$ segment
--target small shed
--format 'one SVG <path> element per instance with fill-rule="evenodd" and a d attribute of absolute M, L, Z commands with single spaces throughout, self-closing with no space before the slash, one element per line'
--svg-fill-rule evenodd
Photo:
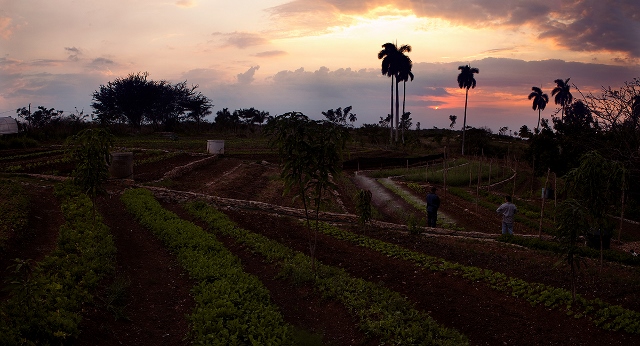
<path fill-rule="evenodd" d="M 0 135 L 11 134 L 19 133 L 18 132 L 18 125 L 16 120 L 10 117 L 0 117 Z"/>

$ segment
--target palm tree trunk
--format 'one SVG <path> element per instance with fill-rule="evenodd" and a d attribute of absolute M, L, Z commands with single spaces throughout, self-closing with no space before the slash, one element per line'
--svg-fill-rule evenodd
<path fill-rule="evenodd" d="M 467 111 L 468 93 L 469 88 L 466 88 L 465 102 L 465 106 L 463 122 L 463 129 L 462 148 L 462 155 L 464 156 L 465 135 L 466 129 L 466 117 Z"/>
<path fill-rule="evenodd" d="M 407 80 L 403 81 L 403 94 L 402 113 L 402 117 L 403 119 L 405 115 L 405 111 L 406 93 L 406 81 Z M 402 143 L 404 143 L 404 137 L 405 123 L 402 123 L 401 129 L 402 139 Z"/>
<path fill-rule="evenodd" d="M 394 78 L 395 77 L 391 76 L 391 102 L 390 109 L 391 107 L 390 114 L 389 124 L 390 126 L 390 145 L 392 144 L 393 140 L 393 103 L 394 97 L 393 90 L 394 82 Z"/>
<path fill-rule="evenodd" d="M 399 120 L 399 82 L 396 76 L 396 122 L 395 137 L 395 141 L 398 142 L 398 128 L 400 123 Z"/>
<path fill-rule="evenodd" d="M 538 108 L 539 112 L 538 125 L 537 123 L 536 133 L 539 133 L 539 128 L 541 116 L 541 112 L 540 108 Z"/>

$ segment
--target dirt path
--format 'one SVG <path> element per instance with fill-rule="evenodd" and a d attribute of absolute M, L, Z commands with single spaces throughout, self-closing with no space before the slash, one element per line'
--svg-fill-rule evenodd
<path fill-rule="evenodd" d="M 385 185 L 393 186 L 398 189 L 405 192 L 405 197 L 412 199 L 412 204 L 421 206 L 419 212 L 424 213 L 426 206 L 426 201 L 407 190 L 402 186 L 398 184 L 391 178 L 386 178 L 380 179 L 383 183 L 374 178 L 368 176 L 362 173 L 353 175 L 353 182 L 361 189 L 372 191 L 372 204 L 381 212 L 386 215 L 401 215 L 406 210 L 403 207 L 406 202 L 393 192 L 388 189 Z M 441 209 L 438 212 L 438 219 L 440 223 L 456 223 L 455 219 Z M 426 213 L 422 216 L 426 217 Z"/>

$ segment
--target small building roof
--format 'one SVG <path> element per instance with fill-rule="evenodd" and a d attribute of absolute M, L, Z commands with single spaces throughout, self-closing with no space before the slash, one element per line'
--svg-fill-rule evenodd
<path fill-rule="evenodd" d="M 16 120 L 10 117 L 0 117 L 0 135 L 18 133 L 18 125 Z"/>

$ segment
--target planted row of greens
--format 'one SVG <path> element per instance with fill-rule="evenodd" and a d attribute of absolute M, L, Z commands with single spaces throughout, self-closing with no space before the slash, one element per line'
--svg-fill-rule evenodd
<path fill-rule="evenodd" d="M 562 245 L 556 242 L 548 241 L 537 238 L 527 238 L 519 236 L 504 234 L 497 238 L 496 240 L 507 243 L 515 244 L 532 249 L 550 251 L 559 254 L 567 253 L 566 252 Z M 635 266 L 640 265 L 640 257 L 634 256 L 630 253 L 611 250 L 603 250 L 602 255 L 605 260 Z M 577 247 L 575 251 L 577 256 L 599 259 L 601 254 L 599 250 L 594 249 L 587 247 Z"/>
<path fill-rule="evenodd" d="M 61 226 L 56 249 L 37 264 L 30 260 L 16 260 L 11 276 L 8 280 L 11 291 L 9 299 L 2 305 L 0 312 L 0 345 L 21 345 L 25 344 L 42 345 L 66 344 L 78 337 L 83 306 L 92 301 L 94 293 L 101 278 L 114 270 L 114 257 L 116 250 L 108 227 L 102 223 L 99 215 L 92 219 L 92 204 L 89 198 L 67 183 L 56 186 L 56 196 L 62 200 L 62 207 L 65 223 Z"/>
<path fill-rule="evenodd" d="M 39 157 L 42 156 L 47 156 L 53 154 L 57 154 L 61 153 L 65 150 L 63 149 L 57 149 L 55 150 L 41 151 L 24 154 L 13 155 L 11 156 L 6 156 L 0 157 L 0 161 L 9 161 L 26 159 Z"/>
<path fill-rule="evenodd" d="M 0 250 L 4 249 L 7 240 L 10 234 L 20 234 L 26 227 L 28 222 L 29 198 L 26 194 L 23 187 L 17 182 L 9 180 L 0 180 Z"/>
<path fill-rule="evenodd" d="M 154 155 L 154 156 L 147 157 L 143 159 L 133 161 L 135 166 L 151 163 L 157 162 L 171 158 L 179 155 L 183 152 L 177 151 L 170 151 L 172 152 L 168 152 Z"/>
<path fill-rule="evenodd" d="M 428 315 L 415 309 L 408 301 L 399 294 L 376 284 L 350 276 L 345 270 L 317 263 L 315 270 L 311 267 L 311 258 L 263 236 L 238 227 L 224 214 L 202 202 L 195 202 L 187 205 L 188 211 L 208 223 L 212 231 L 231 237 L 244 244 L 270 261 L 277 262 L 282 268 L 282 275 L 291 278 L 293 281 L 313 285 L 324 297 L 337 300 L 358 317 L 360 327 L 366 334 L 380 338 L 382 342 L 397 345 L 463 345 L 468 343 L 467 338 L 455 330 L 441 327 Z"/>
<path fill-rule="evenodd" d="M 211 234 L 190 222 L 181 219 L 175 214 L 163 208 L 147 189 L 131 189 L 122 194 L 122 199 L 127 208 L 142 224 L 148 228 L 176 254 L 179 261 L 193 279 L 198 282 L 192 291 L 197 305 L 190 318 L 194 343 L 212 345 L 280 345 L 289 343 L 291 329 L 284 321 L 276 306 L 272 304 L 268 291 L 255 276 L 245 273 L 238 258 L 231 253 Z"/>
<path fill-rule="evenodd" d="M 64 156 L 60 156 L 58 157 L 49 159 L 45 161 L 29 162 L 30 163 L 21 164 L 9 165 L 4 168 L 4 171 L 10 173 L 46 166 L 53 165 L 61 163 L 66 163 L 71 162 L 71 158 Z"/>
<path fill-rule="evenodd" d="M 540 305 L 553 309 L 563 309 L 567 314 L 576 318 L 588 317 L 598 326 L 606 330 L 621 330 L 631 333 L 640 334 L 640 313 L 617 305 L 611 305 L 599 299 L 589 300 L 577 294 L 574 302 L 570 291 L 538 283 L 530 283 L 518 278 L 509 277 L 505 274 L 486 269 L 449 262 L 443 259 L 406 249 L 400 246 L 343 230 L 327 224 L 322 224 L 320 228 L 321 232 L 341 240 L 346 240 L 366 248 L 372 249 L 390 257 L 409 261 L 421 267 L 434 271 L 447 271 L 473 281 L 483 282 L 498 290 L 526 300 L 533 306 Z"/>

